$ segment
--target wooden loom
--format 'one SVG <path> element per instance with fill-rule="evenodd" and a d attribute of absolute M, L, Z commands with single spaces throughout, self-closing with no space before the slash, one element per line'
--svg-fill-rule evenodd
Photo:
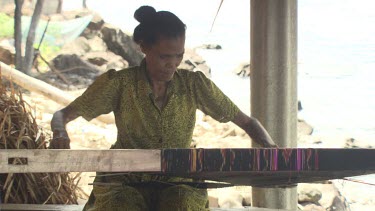
<path fill-rule="evenodd" d="M 107 150 L 0 150 L 0 173 L 61 172 L 142 172 L 209 180 L 228 183 L 234 185 L 265 186 L 291 185 L 293 184 L 348 177 L 375 173 L 375 149 L 350 149 L 326 148 L 225 148 L 219 149 L 169 149 L 151 150 L 137 149 Z"/>
<path fill-rule="evenodd" d="M 222 182 L 226 185 L 275 186 L 287 186 L 299 183 L 341 178 L 375 173 L 375 149 L 331 149 L 309 148 L 224 148 L 220 149 L 172 149 L 150 150 L 137 149 L 109 150 L 18 150 L 0 150 L 0 173 L 62 172 L 144 172 L 174 176 L 178 176 Z M 0 210 L 44 210 L 77 211 L 82 210 L 83 205 L 46 205 L 0 204 Z M 274 209 L 248 207 L 241 210 L 258 211 L 273 211 Z M 233 210 L 229 209 L 212 208 L 216 211 Z"/>

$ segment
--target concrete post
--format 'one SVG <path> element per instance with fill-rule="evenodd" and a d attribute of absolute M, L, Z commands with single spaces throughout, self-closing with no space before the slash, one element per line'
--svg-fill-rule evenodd
<path fill-rule="evenodd" d="M 251 114 L 263 124 L 279 147 L 297 147 L 297 0 L 252 0 L 251 3 L 251 69 Z M 274 188 L 252 188 L 252 206 L 279 209 L 297 210 L 297 191 L 296 186 L 286 188 L 282 187 Z"/>

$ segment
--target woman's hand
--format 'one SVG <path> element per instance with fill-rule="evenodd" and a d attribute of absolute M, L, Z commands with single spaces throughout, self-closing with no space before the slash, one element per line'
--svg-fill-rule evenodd
<path fill-rule="evenodd" d="M 252 140 L 263 147 L 268 147 L 273 148 L 277 147 L 277 146 L 268 133 L 258 120 L 252 117 L 250 117 L 245 114 L 241 111 L 240 111 L 233 121 L 233 122 L 244 130 L 252 139 Z"/>
<path fill-rule="evenodd" d="M 50 143 L 49 148 L 52 149 L 70 149 L 70 139 L 66 130 L 64 129 L 54 129 L 53 133 L 53 137 Z"/>
<path fill-rule="evenodd" d="M 255 140 L 255 142 L 256 142 L 262 146 L 268 148 L 276 148 L 278 147 L 271 138 L 267 138 L 259 142 Z"/>
<path fill-rule="evenodd" d="M 54 113 L 53 117 L 51 121 L 51 128 L 53 132 L 53 137 L 50 143 L 49 149 L 70 149 L 70 139 L 66 130 L 66 124 L 71 121 L 77 118 L 78 116 L 76 112 L 69 106 L 65 107 L 65 108 Z"/>

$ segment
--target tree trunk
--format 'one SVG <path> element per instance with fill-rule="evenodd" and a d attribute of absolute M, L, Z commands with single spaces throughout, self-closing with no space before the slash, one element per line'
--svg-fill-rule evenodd
<path fill-rule="evenodd" d="M 63 0 L 58 0 L 58 4 L 57 11 L 55 11 L 59 14 L 63 13 L 62 12 Z"/>
<path fill-rule="evenodd" d="M 26 42 L 25 57 L 23 68 L 24 73 L 28 75 L 30 75 L 33 61 L 34 59 L 34 49 L 35 33 L 41 14 L 44 2 L 44 0 L 37 0 L 31 21 L 29 30 Z"/>
<path fill-rule="evenodd" d="M 24 0 L 15 0 L 15 6 L 14 23 L 14 27 L 15 53 L 15 63 L 16 69 L 22 69 L 22 63 L 23 65 L 22 56 L 22 27 L 21 23 L 22 11 L 22 7 Z"/>

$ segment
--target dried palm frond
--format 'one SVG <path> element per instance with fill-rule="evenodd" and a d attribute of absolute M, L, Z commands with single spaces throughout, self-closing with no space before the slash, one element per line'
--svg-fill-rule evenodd
<path fill-rule="evenodd" d="M 80 177 L 71 173 L 10 173 L 8 174 L 0 174 L 0 203 L 35 204 L 77 204 L 78 197 L 85 193 L 77 187 Z M 29 104 L 23 100 L 22 93 L 15 90 L 11 82 L 9 88 L 5 87 L 1 82 L 0 87 L 0 150 L 7 149 L 43 149 L 48 150 L 46 144 L 50 137 L 43 129 L 38 126 L 35 118 L 31 111 Z M 12 164 L 25 164 L 25 160 L 19 159 L 14 159 Z M 0 83 L 1 81 L 1 73 L 0 71 Z"/>

